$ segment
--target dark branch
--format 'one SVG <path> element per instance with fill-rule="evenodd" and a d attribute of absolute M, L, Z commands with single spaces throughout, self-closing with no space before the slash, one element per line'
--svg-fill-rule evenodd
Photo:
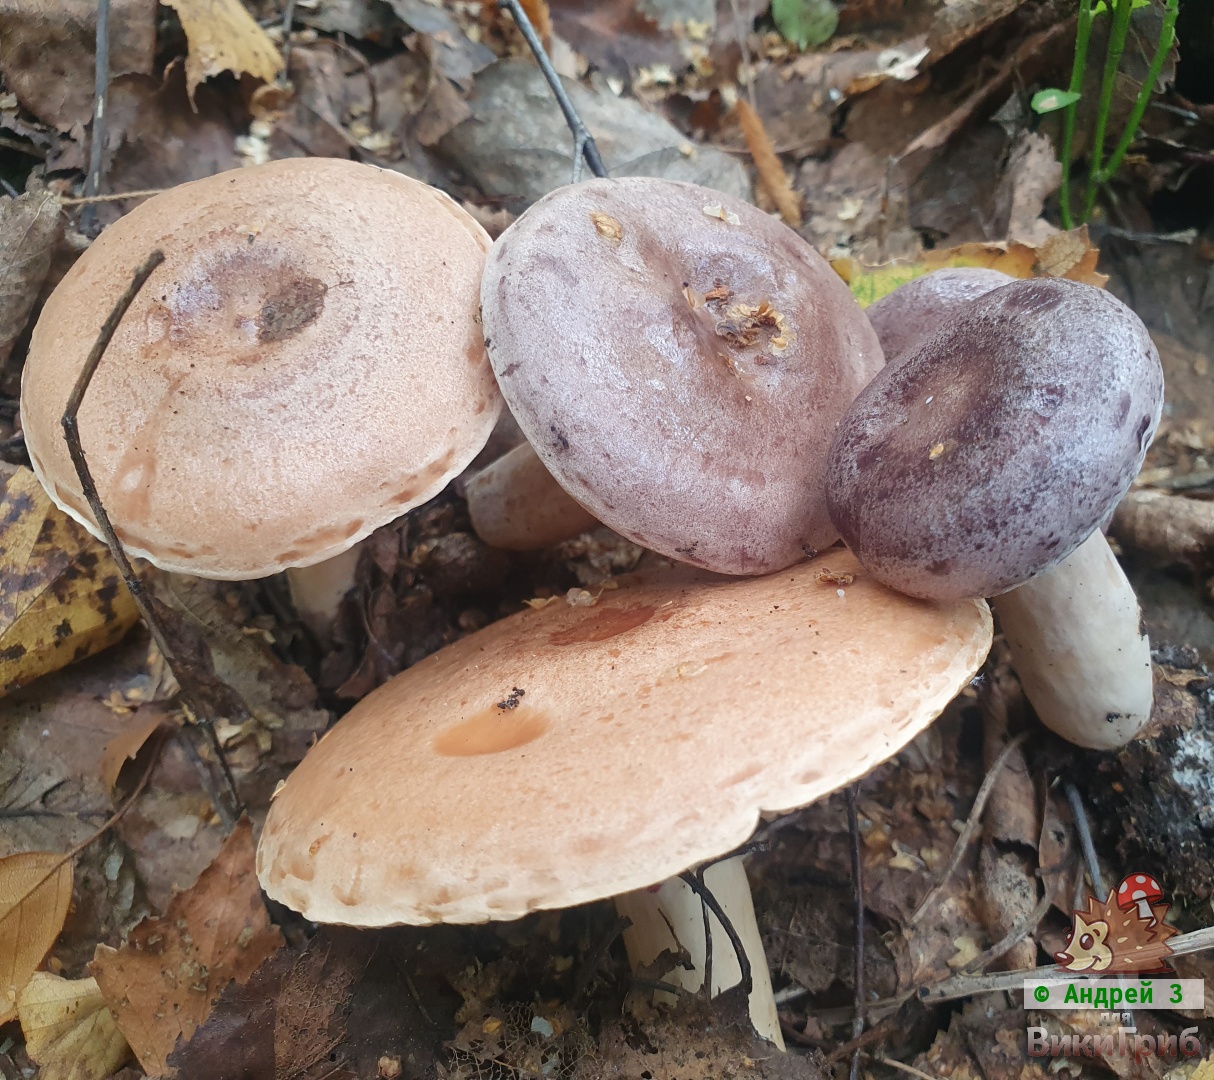
<path fill-rule="evenodd" d="M 137 269 L 130 283 L 106 319 L 73 387 L 61 420 L 68 451 L 81 484 L 82 491 L 100 531 L 151 635 L 181 687 L 181 700 L 205 730 L 220 766 L 235 812 L 230 811 L 217 793 L 211 793 L 217 809 L 227 828 L 234 824 L 242 809 L 233 777 L 215 731 L 210 709 L 199 707 L 191 691 L 188 673 L 175 663 L 177 655 L 155 610 L 155 602 L 134 570 L 101 500 L 80 440 L 78 414 L 86 392 L 103 356 L 127 311 L 150 276 L 164 261 L 164 253 L 156 249 Z M 209 782 L 209 775 L 204 768 L 201 773 Z"/>
<path fill-rule="evenodd" d="M 721 924 L 728 938 L 737 958 L 741 974 L 741 985 L 744 998 L 748 1000 L 753 989 L 753 981 L 751 964 L 743 943 L 735 927 L 714 895 L 704 882 L 701 870 L 683 872 L 680 877 L 695 893 Z M 711 998 L 711 986 L 707 991 Z M 706 950 L 709 943 L 706 939 Z"/>
<path fill-rule="evenodd" d="M 84 187 L 84 196 L 89 197 L 100 194 L 102 170 L 104 163 L 105 121 L 106 105 L 109 77 L 109 0 L 98 0 L 95 42 L 95 96 L 90 145 L 90 161 Z M 93 204 L 86 204 L 82 212 L 80 221 L 81 231 L 87 232 L 91 226 L 94 213 Z"/>
<path fill-rule="evenodd" d="M 851 857 L 855 910 L 854 993 L 854 1011 L 852 1037 L 854 1041 L 863 1034 L 866 1018 L 864 939 L 865 935 L 865 906 L 863 890 L 863 850 L 859 826 L 857 800 L 858 784 L 851 784 L 846 789 L 847 816 L 851 843 Z M 852 1056 L 850 1071 L 850 1080 L 858 1080 L 861 1048 L 857 1046 Z"/>
<path fill-rule="evenodd" d="M 508 10 L 521 31 L 556 99 L 574 138 L 574 183 L 579 177 L 582 156 L 594 176 L 602 178 L 608 174 L 593 137 L 577 112 L 543 47 L 539 37 L 519 0 L 499 0 L 500 6 Z"/>

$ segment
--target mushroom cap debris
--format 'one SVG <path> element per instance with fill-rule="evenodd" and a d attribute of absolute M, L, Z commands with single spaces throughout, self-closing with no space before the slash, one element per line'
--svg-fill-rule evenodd
<path fill-rule="evenodd" d="M 751 205 L 693 185 L 642 176 L 565 186 L 536 203 L 496 241 L 481 288 L 486 341 L 506 401 L 546 467 L 579 504 L 623 536 L 674 559 L 728 574 L 760 574 L 779 570 L 838 538 L 825 509 L 824 470 L 831 434 L 847 406 L 884 363 L 879 343 L 856 301 L 828 264 L 797 234 Z"/>
<path fill-rule="evenodd" d="M 258 877 L 269 895 L 313 920 L 363 926 L 513 919 L 535 909 L 566 907 L 648 886 L 738 846 L 754 831 L 761 812 L 798 808 L 855 779 L 895 753 L 929 724 L 980 667 L 991 641 L 991 618 L 985 602 L 923 603 L 883 588 L 845 550 L 837 549 L 771 577 L 726 580 L 684 567 L 647 570 L 586 608 L 558 601 L 508 617 L 433 654 L 366 697 L 311 750 L 272 802 L 258 851 Z"/>
<path fill-rule="evenodd" d="M 479 281 L 490 240 L 477 223 L 445 194 L 400 174 L 341 159 L 286 159 L 215 175 L 156 195 L 106 229 L 67 274 L 48 301 L 34 332 L 23 379 L 22 420 L 33 467 L 61 509 L 96 533 L 59 425 L 66 400 L 103 323 L 139 265 L 157 247 L 167 256 L 131 305 L 97 370 L 79 413 L 81 440 L 103 503 L 128 550 L 166 569 L 229 579 L 258 577 L 332 557 L 439 491 L 484 446 L 501 406 L 478 323 Z"/>
<path fill-rule="evenodd" d="M 998 595 L 1021 584 L 1074 551 L 1116 506 L 1137 474 L 1161 416 L 1164 379 L 1159 357 L 1144 325 L 1132 311 L 1105 291 L 1064 279 L 1019 280 L 985 294 L 879 374 L 840 422 L 831 451 L 827 491 L 832 519 L 860 562 L 885 584 L 914 596 L 937 599 Z"/>

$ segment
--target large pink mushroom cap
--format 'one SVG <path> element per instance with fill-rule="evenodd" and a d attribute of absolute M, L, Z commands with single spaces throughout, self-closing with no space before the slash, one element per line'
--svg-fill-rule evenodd
<path fill-rule="evenodd" d="M 876 336 L 843 282 L 799 235 L 747 203 L 692 185 L 641 176 L 567 186 L 540 200 L 504 233 L 491 250 L 481 288 L 486 345 L 504 396 L 527 437 L 558 482 L 594 516 L 633 541 L 672 558 L 724 573 L 763 574 L 786 567 L 838 538 L 825 509 L 825 464 L 832 433 L 843 412 L 884 362 Z"/>

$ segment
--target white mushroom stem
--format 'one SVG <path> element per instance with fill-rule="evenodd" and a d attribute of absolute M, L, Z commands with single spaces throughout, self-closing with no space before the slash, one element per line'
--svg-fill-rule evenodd
<path fill-rule="evenodd" d="M 1112 749 L 1128 743 L 1149 720 L 1153 701 L 1153 682 L 1149 644 L 1133 589 L 1099 529 L 1064 560 L 1018 588 L 991 600 L 1010 648 L 1012 660 L 1028 698 L 1043 723 L 1066 740 L 1092 749 Z"/>
<path fill-rule="evenodd" d="M 598 525 L 598 521 L 564 491 L 544 465 L 530 444 L 522 442 L 468 481 L 465 490 L 471 522 L 477 535 L 488 545 L 505 550 L 537 550 L 566 540 Z"/>
<path fill-rule="evenodd" d="M 328 643 L 343 598 L 355 584 L 356 572 L 361 545 L 357 544 L 348 550 L 319 563 L 305 567 L 291 567 L 286 572 L 290 594 L 296 610 L 301 619 L 323 643 Z"/>
<path fill-rule="evenodd" d="M 675 965 L 661 975 L 662 981 L 675 984 L 694 994 L 702 988 L 705 976 L 705 909 L 698 894 L 680 878 L 670 878 L 659 886 L 622 895 L 616 899 L 617 910 L 633 923 L 623 934 L 632 970 L 651 964 L 665 951 L 673 958 L 685 952 L 692 965 L 688 968 Z M 783 1050 L 784 1046 L 770 976 L 756 919 L 749 885 L 741 856 L 713 864 L 704 871 L 703 879 L 742 942 L 749 963 L 752 984 L 748 1011 L 757 1033 Z M 741 982 L 742 970 L 728 935 L 715 915 L 708 914 L 708 926 L 711 939 L 711 997 Z"/>

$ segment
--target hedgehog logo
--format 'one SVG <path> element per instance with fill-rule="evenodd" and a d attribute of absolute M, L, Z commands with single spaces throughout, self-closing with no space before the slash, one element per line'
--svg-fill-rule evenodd
<path fill-rule="evenodd" d="M 1166 942 L 1178 932 L 1163 921 L 1169 907 L 1163 901 L 1163 891 L 1154 878 L 1145 874 L 1130 874 L 1103 902 L 1094 897 L 1089 900 L 1087 909 L 1076 910 L 1064 951 L 1055 954 L 1055 958 L 1063 969 L 1071 972 L 1101 974 L 1156 973 L 1169 970 L 1166 958 L 1173 954 Z"/>

